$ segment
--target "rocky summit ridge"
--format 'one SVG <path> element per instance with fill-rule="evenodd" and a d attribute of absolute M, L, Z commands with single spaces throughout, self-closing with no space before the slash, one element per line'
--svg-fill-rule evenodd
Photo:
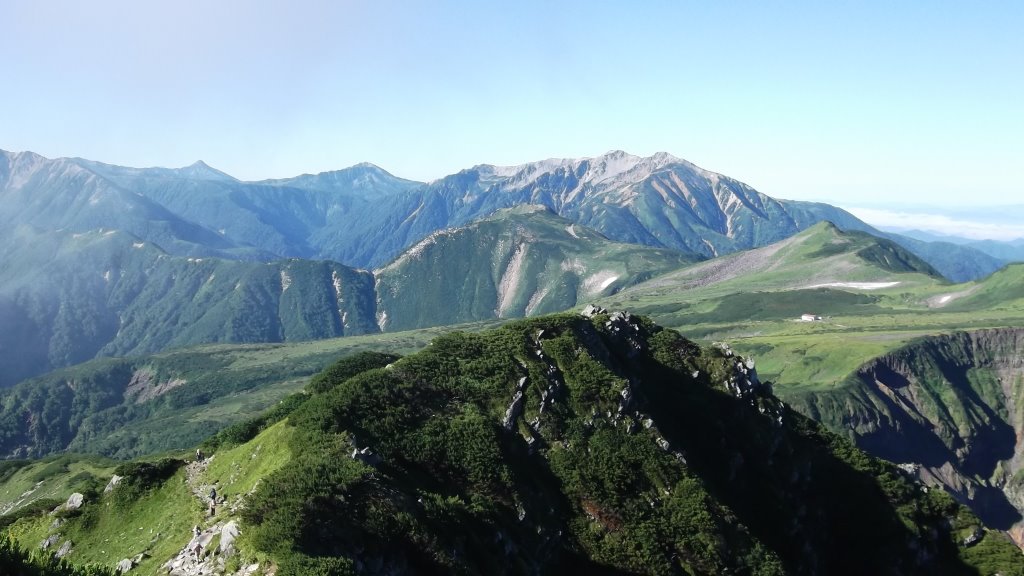
<path fill-rule="evenodd" d="M 1005 534 L 989 530 L 941 490 L 927 490 L 898 467 L 872 458 L 778 400 L 750 362 L 723 344 L 703 348 L 641 316 L 589 306 L 582 314 L 563 314 L 509 322 L 499 329 L 476 334 L 452 333 L 437 338 L 423 351 L 400 359 L 362 354 L 342 360 L 312 380 L 307 389 L 258 419 L 224 430 L 200 446 L 209 464 L 129 464 L 117 469 L 124 478 L 109 494 L 91 497 L 58 530 L 76 543 L 66 559 L 113 564 L 138 557 L 140 573 L 170 561 L 172 570 L 199 563 L 179 555 L 192 540 L 200 544 L 202 563 L 216 574 L 501 574 L 546 573 L 647 574 L 1016 574 L 1022 569 L 1020 553 Z M 140 517 L 160 538 L 140 538 L 105 557 L 91 542 L 111 528 L 115 513 L 125 534 L 133 534 Z M 53 522 L 46 514 L 20 519 L 14 533 L 31 546 L 51 534 Z M 195 507 L 189 486 L 216 486 L 217 509 L 193 531 Z M 216 546 L 236 513 L 238 535 L 230 553 Z"/>

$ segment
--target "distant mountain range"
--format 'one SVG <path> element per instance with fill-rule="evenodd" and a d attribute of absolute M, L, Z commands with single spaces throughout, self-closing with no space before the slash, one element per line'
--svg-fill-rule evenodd
<path fill-rule="evenodd" d="M 48 159 L 35 154 L 0 152 L 0 321 L 0 385 L 101 355 L 131 355 L 204 342 L 273 342 L 312 339 L 542 313 L 573 307 L 583 299 L 600 297 L 694 261 L 770 244 L 827 219 L 843 229 L 881 233 L 842 210 L 826 204 L 774 200 L 744 184 L 663 153 L 643 158 L 616 151 L 594 158 L 543 161 L 512 167 L 480 165 L 430 183 L 404 180 L 368 163 L 321 174 L 258 182 L 241 182 L 200 162 L 184 168 L 124 168 L 81 159 Z M 889 236 L 951 280 L 958 281 L 992 273 L 1002 262 L 971 248 Z"/>
<path fill-rule="evenodd" d="M 32 153 L 0 152 L 0 223 L 27 224 L 46 230 L 90 231 L 102 227 L 130 232 L 178 256 L 218 255 L 238 259 L 269 260 L 294 257 L 331 260 L 355 267 L 371 268 L 383 265 L 432 232 L 469 223 L 503 208 L 526 204 L 542 205 L 572 222 L 591 227 L 613 240 L 676 250 L 710 257 L 772 243 L 826 219 L 840 227 L 882 234 L 845 211 L 828 204 L 775 200 L 736 180 L 703 169 L 663 152 L 645 158 L 614 151 L 594 158 L 547 160 L 510 167 L 479 165 L 429 183 L 404 180 L 368 163 L 336 171 L 279 180 L 241 182 L 200 162 L 184 168 L 124 168 L 81 159 L 47 159 Z M 894 237 L 955 282 L 976 278 L 1000 268 L 1000 260 L 950 245 L 930 251 L 919 242 Z"/>
<path fill-rule="evenodd" d="M 1024 262 L 1024 238 L 1008 241 L 986 240 L 979 240 L 933 233 L 920 230 L 908 230 L 906 231 L 896 231 L 903 236 L 927 242 L 945 242 L 973 248 L 996 258 L 1009 262 Z"/>

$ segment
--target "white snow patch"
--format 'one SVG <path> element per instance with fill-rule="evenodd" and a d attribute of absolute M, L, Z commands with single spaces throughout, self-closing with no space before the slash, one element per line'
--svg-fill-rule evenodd
<path fill-rule="evenodd" d="M 144 247 L 145 243 L 143 242 L 132 243 L 133 248 L 140 249 Z"/>
<path fill-rule="evenodd" d="M 927 305 L 931 308 L 941 308 L 958 299 L 971 294 L 978 288 L 975 286 L 962 291 L 944 294 L 931 297 L 926 300 Z"/>
<path fill-rule="evenodd" d="M 104 272 L 103 277 L 106 282 L 109 282 L 110 280 L 111 275 L 111 271 L 109 270 L 108 270 Z"/>
<path fill-rule="evenodd" d="M 280 270 L 281 289 L 282 293 L 286 291 L 290 286 L 292 281 L 290 276 L 286 270 Z"/>
<path fill-rule="evenodd" d="M 566 231 L 573 237 L 578 239 L 579 237 L 576 232 L 574 228 L 574 224 L 570 224 L 570 225 L 566 227 Z"/>
<path fill-rule="evenodd" d="M 900 281 L 893 281 L 891 282 L 838 282 L 819 284 L 808 286 L 806 287 L 809 289 L 828 287 L 849 288 L 867 290 L 874 290 L 888 288 L 898 285 Z"/>
<path fill-rule="evenodd" d="M 598 272 L 585 279 L 582 286 L 584 293 L 588 296 L 594 295 L 607 288 L 620 277 L 613 272 L 608 270 Z"/>
<path fill-rule="evenodd" d="M 377 315 L 377 324 L 379 328 L 383 333 L 388 323 L 388 316 L 386 311 L 380 311 Z"/>
<path fill-rule="evenodd" d="M 515 296 L 515 288 L 519 285 L 521 277 L 522 267 L 528 248 L 527 244 L 521 242 L 517 247 L 503 274 L 498 287 L 498 308 L 496 311 L 498 317 L 503 317 L 511 306 Z"/>

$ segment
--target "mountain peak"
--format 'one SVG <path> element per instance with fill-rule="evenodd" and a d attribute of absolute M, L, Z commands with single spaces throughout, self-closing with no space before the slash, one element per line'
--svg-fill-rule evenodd
<path fill-rule="evenodd" d="M 183 176 L 207 180 L 236 180 L 235 178 L 225 173 L 210 166 L 202 160 L 198 160 L 193 163 L 185 167 L 177 169 L 176 173 Z"/>
<path fill-rule="evenodd" d="M 346 168 L 312 174 L 308 173 L 284 179 L 263 180 L 261 184 L 293 186 L 310 190 L 359 192 L 374 197 L 405 191 L 420 184 L 420 183 L 395 176 L 378 165 L 368 162 L 361 162 Z"/>
<path fill-rule="evenodd" d="M 500 166 L 483 164 L 474 167 L 484 178 L 505 179 L 518 185 L 530 184 L 546 174 L 571 172 L 576 174 L 582 182 L 616 184 L 642 180 L 654 172 L 673 164 L 683 164 L 688 167 L 697 168 L 692 164 L 665 152 L 658 152 L 649 157 L 637 156 L 621 150 L 612 150 L 594 157 L 570 158 L 553 158 L 517 165 Z"/>
<path fill-rule="evenodd" d="M 684 160 L 664 151 L 660 151 L 646 157 L 632 154 L 623 150 L 615 149 L 607 152 L 589 160 L 610 160 L 623 161 L 637 163 L 644 163 L 660 165 L 665 165 L 675 163 L 689 163 Z"/>
<path fill-rule="evenodd" d="M 383 172 L 388 172 L 374 163 L 364 161 L 351 166 L 352 169 L 364 169 Z"/>

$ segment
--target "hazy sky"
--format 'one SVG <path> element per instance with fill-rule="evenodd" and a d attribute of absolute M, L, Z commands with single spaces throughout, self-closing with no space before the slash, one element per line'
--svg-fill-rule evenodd
<path fill-rule="evenodd" d="M 513 164 L 550 157 L 593 156 L 615 148 L 643 155 L 663 150 L 738 179 L 778 198 L 825 200 L 844 205 L 926 202 L 933 205 L 1024 203 L 1024 2 L 643 2 L 323 1 L 74 1 L 0 0 L 0 148 L 137 166 L 181 166 L 200 159 L 241 179 L 257 179 L 331 170 L 368 160 L 406 178 L 429 180 L 478 163 Z"/>

